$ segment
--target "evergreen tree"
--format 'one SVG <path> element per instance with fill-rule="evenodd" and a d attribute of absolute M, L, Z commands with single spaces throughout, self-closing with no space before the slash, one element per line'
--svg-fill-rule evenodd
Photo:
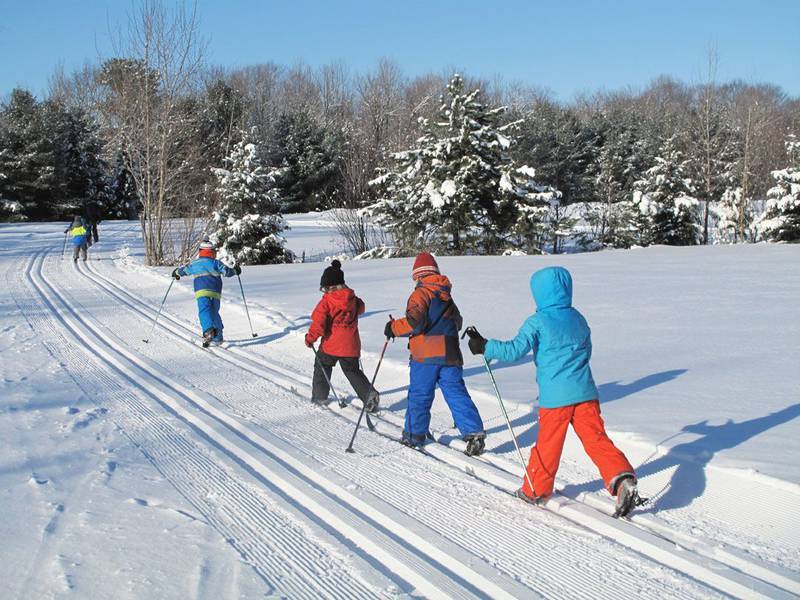
<path fill-rule="evenodd" d="M 593 231 L 583 239 L 586 245 L 597 243 L 600 247 L 627 248 L 636 243 L 636 233 L 637 211 L 631 200 L 637 175 L 643 170 L 642 165 L 646 157 L 645 143 L 641 140 L 637 125 L 625 114 L 610 115 L 599 113 L 592 116 L 591 123 L 595 133 L 597 144 L 593 152 L 592 177 L 594 202 L 587 205 L 583 217 Z"/>
<path fill-rule="evenodd" d="M 397 241 L 408 249 L 424 248 L 455 252 L 470 251 L 494 253 L 507 246 L 537 249 L 542 245 L 543 219 L 548 210 L 548 201 L 557 196 L 553 191 L 534 182 L 534 169 L 526 166 L 517 166 L 508 152 L 514 141 L 510 135 L 518 124 L 500 125 L 504 108 L 491 109 L 483 103 L 480 90 L 466 93 L 462 76 L 453 75 L 435 121 L 424 119 L 421 123 L 424 134 L 413 149 L 393 154 L 394 168 L 371 182 L 380 188 L 382 195 L 369 209 L 379 223 L 390 229 Z"/>
<path fill-rule="evenodd" d="M 570 206 L 578 202 L 586 202 L 593 199 L 592 169 L 596 140 L 595 132 L 581 122 L 573 111 L 548 101 L 538 102 L 521 124 L 517 140 L 515 156 L 520 160 L 536 165 L 537 181 L 559 191 L 561 195 L 558 202 L 550 202 L 550 210 L 546 219 L 548 236 L 552 241 L 553 253 L 559 253 L 559 238 L 573 234 L 572 228 L 577 221 Z"/>
<path fill-rule="evenodd" d="M 67 217 L 72 214 L 81 213 L 85 204 L 91 202 L 96 203 L 103 213 L 110 194 L 107 175 L 108 167 L 101 157 L 103 146 L 93 124 L 81 109 L 69 108 L 58 102 L 46 101 L 42 107 L 48 130 L 53 132 L 55 187 L 52 193 L 58 197 L 53 203 L 54 216 Z"/>
<path fill-rule="evenodd" d="M 305 212 L 327 208 L 331 203 L 331 198 L 336 192 L 339 171 L 338 148 L 340 141 L 338 137 L 317 124 L 307 110 L 303 109 L 297 112 L 283 114 L 276 120 L 268 157 L 280 202 L 282 212 Z"/>
<path fill-rule="evenodd" d="M 761 232 L 766 238 L 774 241 L 795 242 L 800 241 L 800 142 L 795 135 L 790 135 L 785 143 L 786 150 L 789 160 L 789 165 L 784 169 L 772 171 L 772 175 L 777 184 L 766 193 L 769 199 L 767 205 L 764 218 L 760 223 Z"/>
<path fill-rule="evenodd" d="M 655 165 L 646 171 L 644 177 L 635 183 L 633 202 L 638 211 L 636 218 L 640 244 L 692 245 L 698 243 L 699 225 L 699 204 L 694 195 L 695 191 L 693 183 L 688 174 L 688 164 L 676 145 L 676 140 L 674 136 L 667 139 L 661 147 L 660 155 L 655 159 Z"/>
<path fill-rule="evenodd" d="M 225 158 L 226 168 L 214 168 L 213 172 L 218 181 L 218 192 L 221 198 L 221 209 L 214 213 L 211 225 L 212 231 L 210 237 L 220 249 L 219 258 L 242 264 L 268 264 L 288 262 L 292 257 L 290 252 L 284 248 L 285 241 L 280 234 L 287 227 L 279 211 L 278 194 L 272 186 L 273 182 L 260 156 L 258 147 L 249 134 L 243 134 L 241 141 L 234 146 L 229 157 Z"/>
<path fill-rule="evenodd" d="M 45 219 L 51 216 L 52 210 L 50 203 L 53 197 L 52 191 L 55 186 L 54 149 L 51 133 L 47 130 L 40 105 L 29 91 L 15 88 L 0 115 L 0 171 L 6 176 L 0 183 L 0 196 L 7 201 L 18 203 L 21 215 L 31 219 Z"/>
<path fill-rule="evenodd" d="M 133 175 L 128 168 L 128 161 L 122 151 L 118 151 L 116 155 L 116 164 L 111 179 L 109 194 L 109 198 L 106 205 L 106 212 L 109 217 L 120 219 L 136 219 L 141 206 L 137 193 L 135 180 Z"/>

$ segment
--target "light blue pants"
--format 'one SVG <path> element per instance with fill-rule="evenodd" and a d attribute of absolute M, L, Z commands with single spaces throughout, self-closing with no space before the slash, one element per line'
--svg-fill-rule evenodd
<path fill-rule="evenodd" d="M 213 341 L 221 341 L 223 338 L 222 332 L 224 327 L 219 313 L 220 305 L 220 299 L 203 296 L 196 299 L 198 307 L 198 314 L 202 331 L 204 332 L 211 328 L 217 329 L 217 334 Z"/>

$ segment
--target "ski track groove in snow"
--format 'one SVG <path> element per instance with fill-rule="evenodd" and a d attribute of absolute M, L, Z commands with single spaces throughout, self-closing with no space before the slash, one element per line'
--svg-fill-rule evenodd
<path fill-rule="evenodd" d="M 517 577 L 521 578 L 529 584 L 530 572 L 530 562 L 538 559 L 541 563 L 541 557 L 535 551 L 529 555 L 526 552 L 520 551 L 515 554 L 519 557 L 519 564 L 514 568 L 508 566 L 508 562 L 513 562 L 513 557 L 504 557 L 501 559 L 494 557 L 497 562 L 502 565 L 504 570 Z M 442 521 L 442 515 L 434 515 L 426 514 L 427 519 L 420 519 L 433 529 L 437 529 L 443 536 L 447 536 L 455 540 L 461 545 L 466 548 L 474 545 L 474 540 L 466 539 L 464 537 L 447 530 L 446 526 L 441 525 Z M 442 503 L 442 495 L 438 496 L 431 496 L 428 492 L 428 486 L 423 486 L 418 490 L 413 490 L 415 497 L 427 497 L 428 501 L 427 506 L 435 506 Z M 135 306 L 129 301 L 122 297 L 116 292 L 110 289 L 100 281 L 95 280 L 95 282 L 126 305 L 132 310 L 145 317 L 149 316 L 145 312 Z M 251 410 L 255 407 L 255 412 L 242 414 L 235 406 L 229 405 L 234 411 L 243 416 L 262 423 L 264 419 L 259 417 L 258 403 L 248 403 Z M 395 489 L 385 490 L 380 494 L 383 498 L 388 500 L 392 498 L 402 497 L 403 493 L 410 492 L 406 487 L 402 489 Z M 502 540 L 515 539 L 515 530 L 508 532 L 503 532 L 498 536 L 486 535 L 486 539 L 492 539 L 498 542 Z M 329 456 L 335 457 L 339 455 L 340 449 L 335 447 L 330 449 L 330 453 L 325 453 L 317 457 L 327 461 Z M 308 438 L 298 438 L 295 440 L 297 449 L 309 447 Z M 128 293 L 112 282 L 107 280 L 107 282 L 129 297 L 137 303 L 149 309 L 145 304 L 129 295 Z M 170 317 L 166 317 L 169 320 L 178 325 L 187 332 L 188 336 L 193 337 L 195 336 L 188 326 L 178 323 Z M 502 521 L 505 521 L 505 515 L 488 515 L 487 522 L 495 522 L 498 518 Z M 338 467 L 340 471 L 347 468 L 347 463 L 337 462 L 333 463 L 328 463 L 333 467 Z M 457 520 L 468 519 L 472 514 L 472 509 L 466 509 L 459 515 L 463 518 Z M 517 541 L 516 548 L 525 548 L 529 545 L 525 543 L 524 538 Z M 356 473 L 351 470 L 346 472 L 349 478 L 356 479 Z M 558 581 L 553 581 L 551 586 L 546 586 L 546 589 L 558 588 Z M 590 584 L 594 577 L 590 574 L 585 582 L 588 588 Z M 587 555 L 579 562 L 586 564 L 592 556 Z M 558 540 L 554 539 L 548 541 L 548 545 L 552 546 L 557 545 Z M 283 437 L 291 436 L 294 432 L 283 430 Z M 214 351 L 214 353 L 224 358 L 226 354 L 225 352 Z M 584 570 L 578 569 L 580 578 L 584 577 Z M 413 472 L 416 467 L 412 464 L 409 472 Z M 174 334 L 184 338 L 186 337 L 172 330 Z M 299 384 L 306 388 L 305 382 L 298 381 Z M 492 556 L 483 556 L 488 560 L 492 561 Z M 433 483 L 437 480 L 433 477 L 429 483 Z M 273 429 L 276 428 L 276 424 L 272 424 Z M 162 319 L 166 316 L 162 312 Z M 574 525 L 572 530 L 577 531 Z M 568 558 L 575 559 L 572 555 Z M 167 327 L 165 324 L 164 328 L 171 329 Z M 105 279 L 103 276 L 98 277 Z M 583 585 L 581 588 L 586 589 Z M 448 514 L 452 514 L 451 510 Z M 541 581 L 541 574 L 539 578 Z"/>
<path fill-rule="evenodd" d="M 549 575 L 559 573 L 558 565 L 565 562 L 584 566 L 569 573 L 574 586 L 563 592 L 575 596 L 577 590 L 592 590 L 592 583 L 603 575 L 587 567 L 598 550 L 590 545 L 564 548 L 558 537 L 565 531 L 586 536 L 613 552 L 612 545 L 598 536 L 576 526 L 545 518 L 547 526 L 536 531 L 537 545 L 531 545 L 529 539 L 531 533 L 509 518 L 504 508 L 519 501 L 510 498 L 496 510 L 491 507 L 492 498 L 482 498 L 484 514 L 477 524 L 471 524 L 468 531 L 462 531 L 457 524 L 474 521 L 475 505 L 456 505 L 447 501 L 450 489 L 442 488 L 442 469 L 420 470 L 417 455 L 397 447 L 392 447 L 394 473 L 409 474 L 402 484 L 373 475 L 380 472 L 381 455 L 368 471 L 342 454 L 340 445 L 328 446 L 316 458 L 391 504 L 408 496 L 415 497 L 415 511 L 410 510 L 400 503 L 397 507 L 439 533 L 528 585 L 550 590 L 557 589 L 562 585 L 558 577 Z M 310 438 L 303 423 L 297 429 L 280 426 L 284 422 L 297 422 L 297 417 L 288 420 L 283 413 L 280 423 L 265 419 L 259 401 L 248 388 L 240 394 L 220 394 L 229 398 L 228 406 L 242 416 L 281 432 L 281 437 L 291 439 L 297 449 L 317 448 L 327 440 L 341 440 L 341 435 L 329 419 L 315 422 L 312 431 L 323 434 Z M 465 496 L 476 501 L 487 492 L 485 485 L 469 480 L 460 483 L 465 489 Z M 132 310 L 146 316 L 126 299 L 102 286 Z M 600 597 L 595 589 L 585 597 Z M 245 405 L 248 410 L 243 413 L 235 405 Z M 296 384 L 307 388 L 307 383 L 298 379 Z M 218 379 L 222 374 L 209 374 L 210 379 Z M 183 326 L 189 337 L 195 334 Z M 224 358 L 225 351 L 213 351 Z M 250 402 L 242 400 L 242 396 L 251 398 Z M 514 551 L 508 552 L 510 540 Z"/>
<path fill-rule="evenodd" d="M 348 567 L 336 565 L 292 518 L 260 492 L 237 481 L 204 451 L 177 431 L 167 415 L 153 412 L 148 403 L 107 374 L 86 361 L 86 357 L 41 308 L 40 304 L 29 298 L 15 299 L 33 328 L 54 337 L 54 341 L 47 343 L 50 351 L 67 365 L 81 388 L 91 397 L 98 397 L 98 389 L 114 408 L 114 418 L 122 431 L 208 522 L 239 550 L 243 557 L 273 589 L 291 597 L 306 598 L 364 598 L 380 596 L 348 575 Z M 33 256 L 24 274 L 30 277 L 38 256 Z"/>
<path fill-rule="evenodd" d="M 707 557 L 721 562 L 743 572 L 792 590 L 794 583 L 789 576 L 784 576 L 735 554 L 711 547 L 706 547 L 704 543 L 680 532 L 668 530 L 664 525 L 639 518 L 641 527 L 657 536 L 681 542 L 688 542 L 687 546 Z M 309 389 L 309 382 L 293 368 L 279 365 L 272 359 L 267 360 L 243 348 L 232 346 L 225 351 L 211 350 L 214 354 L 263 378 L 270 378 L 274 383 L 274 376 L 263 373 L 264 367 L 273 373 L 277 370 L 294 381 L 281 384 L 286 389 L 296 391 L 297 387 Z M 227 405 L 237 414 L 276 430 L 280 429 L 284 438 L 291 437 L 296 447 L 302 451 L 309 446 L 307 438 L 296 435 L 293 429 L 288 429 L 263 417 L 263 409 L 258 401 L 248 401 L 237 395 L 236 400 L 230 399 Z M 90 268 L 94 282 L 133 311 L 146 318 L 155 314 L 154 309 L 111 280 Z M 160 322 L 165 330 L 188 341 L 196 337 L 192 327 L 167 313 L 162 313 Z M 420 520 L 433 529 L 450 538 L 466 548 L 470 548 L 470 540 L 446 528 L 440 518 L 426 512 Z M 316 457 L 349 478 L 358 481 L 359 469 L 350 469 L 350 462 L 336 458 L 338 448 L 333 447 L 331 453 Z M 498 561 L 506 572 L 525 581 L 529 574 L 530 556 L 524 556 L 518 568 L 508 559 Z M 439 502 L 443 494 L 436 496 L 429 492 L 430 485 L 439 480 L 432 476 L 427 481 L 428 486 L 421 486 L 415 492 L 415 497 L 426 499 L 428 504 Z M 491 461 L 483 461 L 510 473 L 514 472 L 514 466 L 506 459 L 493 456 Z M 398 495 L 409 490 L 390 487 L 376 491 L 385 500 L 390 502 Z M 587 494 L 581 501 L 602 511 L 609 503 Z M 296 327 L 295 322 L 278 313 L 284 320 L 282 324 L 274 318 L 269 319 L 277 326 Z M 504 533 L 498 537 L 488 534 L 487 538 L 495 541 L 514 539 L 513 533 Z M 254 367 L 239 361 L 230 361 L 229 356 L 233 352 L 245 359 Z M 394 416 L 383 414 L 383 420 L 398 426 L 402 426 Z M 491 554 L 479 554 L 488 561 L 492 560 Z M 466 518 L 471 513 L 467 510 L 459 515 Z M 252 395 L 245 389 L 245 398 Z M 243 413 L 239 406 L 247 409 Z"/>
<path fill-rule="evenodd" d="M 325 522 L 339 523 L 335 527 L 358 544 L 369 546 L 372 553 L 385 563 L 401 567 L 399 574 L 405 581 L 412 582 L 421 592 L 431 595 L 448 595 L 455 592 L 457 597 L 469 597 L 486 594 L 496 597 L 511 597 L 504 588 L 515 588 L 511 580 L 500 579 L 500 585 L 495 582 L 496 574 L 488 578 L 483 574 L 487 570 L 472 562 L 468 566 L 441 550 L 438 543 L 432 544 L 392 518 L 387 520 L 388 515 L 381 514 L 381 526 L 409 544 L 401 546 L 394 545 L 391 555 L 356 531 L 358 518 L 372 520 L 373 530 L 379 523 L 368 515 L 374 511 L 362 501 L 330 481 L 318 478 L 317 484 L 326 483 L 327 494 L 334 493 L 356 514 L 360 513 L 349 527 L 344 522 L 352 519 L 345 510 L 343 517 L 337 517 L 328 510 Z M 153 372 L 152 364 L 146 366 L 115 342 L 101 334 L 100 326 L 83 317 L 64 299 L 43 274 L 44 257 L 39 262 L 38 274 L 31 281 L 51 306 L 52 311 L 71 332 L 77 334 L 84 329 L 86 337 L 91 333 L 100 342 L 108 347 L 111 352 L 103 352 L 105 361 L 121 373 L 125 370 L 120 359 L 111 358 L 114 351 L 134 368 L 157 383 L 145 385 L 129 376 L 129 382 L 145 389 L 168 409 L 203 433 L 205 438 L 255 470 L 263 467 L 253 455 L 245 451 L 238 455 L 217 431 L 220 424 L 248 442 L 308 476 L 311 471 L 240 423 L 236 423 L 190 389 L 181 389 Z M 203 419 L 187 411 L 166 396 L 152 391 L 151 387 L 172 389 L 184 401 L 191 402 L 211 419 Z M 58 313 L 49 297 L 53 295 L 71 316 L 66 319 Z M 287 493 L 302 493 L 290 484 Z M 274 469 L 270 473 L 273 482 L 280 477 Z M 48 290 L 43 290 L 37 280 L 39 276 Z M 306 502 L 315 502 L 310 495 L 303 495 Z M 317 502 L 316 511 L 325 511 L 324 507 Z M 387 544 L 390 538 L 384 534 L 382 543 Z"/>

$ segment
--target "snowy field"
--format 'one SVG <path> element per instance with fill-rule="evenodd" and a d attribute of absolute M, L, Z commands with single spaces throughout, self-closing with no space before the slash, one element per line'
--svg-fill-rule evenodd
<path fill-rule="evenodd" d="M 361 406 L 317 408 L 308 403 L 313 356 L 301 341 L 316 300 L 323 263 L 244 268 L 242 277 L 257 338 L 252 338 L 236 280 L 226 280 L 223 313 L 226 347 L 202 350 L 190 280 L 174 284 L 159 324 L 151 333 L 152 321 L 169 283 L 168 270 L 144 268 L 137 223 L 104 223 L 86 266 L 62 259 L 63 224 L 0 225 L 0 440 L 0 598 L 620 598 L 788 598 L 800 596 L 800 317 L 800 246 L 765 245 L 692 248 L 654 248 L 552 257 L 457 257 L 440 259 L 464 318 L 488 337 L 510 338 L 533 309 L 527 279 L 539 267 L 556 264 L 569 268 L 575 280 L 575 303 L 593 327 L 594 369 L 608 431 L 638 470 L 641 493 L 653 500 L 627 520 L 612 520 L 613 503 L 573 434 L 569 435 L 554 496 L 540 509 L 510 497 L 522 473 L 481 360 L 466 353 L 465 377 L 489 432 L 487 455 L 466 459 L 443 400 L 437 398 L 427 456 L 397 444 L 405 408 L 407 352 L 401 339 L 391 344 L 377 381 L 383 408 L 374 431 L 360 430 L 353 455 L 344 452 Z M 346 281 L 365 300 L 367 311 L 361 321 L 364 369 L 371 376 L 382 344 L 383 325 L 390 315 L 400 316 L 411 288 L 411 259 L 344 262 Z M 496 374 L 525 454 L 536 436 L 534 365 L 495 365 Z M 289 247 L 311 254 L 340 252 L 329 222 L 290 216 Z M 339 372 L 333 382 L 344 396 L 350 391 Z"/>

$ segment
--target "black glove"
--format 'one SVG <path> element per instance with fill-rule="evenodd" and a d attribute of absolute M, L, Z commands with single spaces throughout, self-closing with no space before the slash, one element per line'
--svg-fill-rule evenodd
<path fill-rule="evenodd" d="M 241 266 L 238 264 L 236 264 L 233 268 L 234 272 L 235 270 L 236 275 L 240 275 L 242 271 Z"/>
<path fill-rule="evenodd" d="M 468 346 L 473 355 L 483 354 L 487 343 L 487 341 L 477 330 L 473 325 L 465 330 L 465 334 L 469 336 Z"/>
<path fill-rule="evenodd" d="M 393 339 L 396 337 L 392 329 L 392 325 L 393 321 L 389 320 L 386 325 L 384 330 L 384 334 L 387 339 Z"/>
<path fill-rule="evenodd" d="M 178 268 L 177 268 L 173 270 L 171 274 L 172 276 L 175 280 L 180 280 L 180 275 L 178 272 Z"/>

